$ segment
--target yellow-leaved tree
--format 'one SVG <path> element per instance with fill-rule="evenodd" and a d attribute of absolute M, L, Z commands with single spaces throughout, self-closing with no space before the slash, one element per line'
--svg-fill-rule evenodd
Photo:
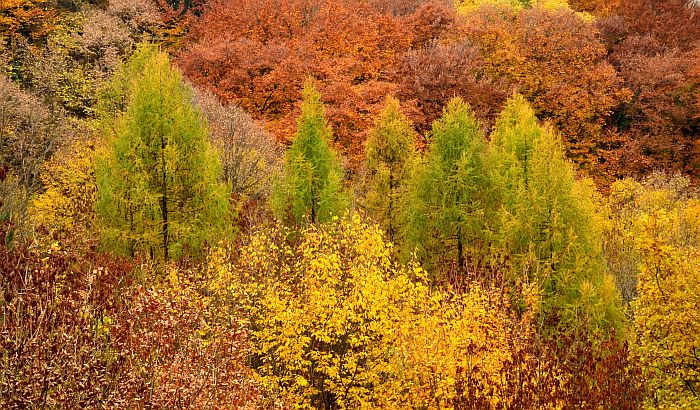
<path fill-rule="evenodd" d="M 612 185 L 610 199 L 611 223 L 606 236 L 606 252 L 609 265 L 633 310 L 638 354 L 641 360 L 650 396 L 648 405 L 655 408 L 700 408 L 700 274 L 700 193 L 692 188 L 686 177 L 670 177 L 660 174 L 655 174 L 640 182 L 628 179 L 619 181 Z"/>
<path fill-rule="evenodd" d="M 238 257 L 228 262 L 225 250 L 213 251 L 209 265 L 213 283 L 222 284 L 216 291 L 227 293 L 234 309 L 240 309 L 249 322 L 250 337 L 254 351 L 251 361 L 263 388 L 271 394 L 270 400 L 290 404 L 298 408 L 423 408 L 428 409 L 451 408 L 453 399 L 458 395 L 458 375 L 471 374 L 492 391 L 501 383 L 500 371 L 509 357 L 509 340 L 512 336 L 513 323 L 500 307 L 489 302 L 489 295 L 477 286 L 462 294 L 430 288 L 425 271 L 416 264 L 400 265 L 392 259 L 392 245 L 384 240 L 380 227 L 366 223 L 357 214 L 295 232 L 279 226 L 260 228 L 239 251 Z"/>
<path fill-rule="evenodd" d="M 464 14 L 472 12 L 481 7 L 500 7 L 518 10 L 529 7 L 537 7 L 550 10 L 557 10 L 562 9 L 571 10 L 567 0 L 455 0 L 455 5 L 460 13 Z"/>
<path fill-rule="evenodd" d="M 35 196 L 30 203 L 28 211 L 34 226 L 47 231 L 49 239 L 55 241 L 76 240 L 87 240 L 87 230 L 91 229 L 94 221 L 94 207 L 96 195 L 96 188 L 94 172 L 95 160 L 95 151 L 92 142 L 88 140 L 78 140 L 55 154 L 50 160 L 46 162 L 40 175 L 40 179 L 45 188 L 44 192 Z"/>

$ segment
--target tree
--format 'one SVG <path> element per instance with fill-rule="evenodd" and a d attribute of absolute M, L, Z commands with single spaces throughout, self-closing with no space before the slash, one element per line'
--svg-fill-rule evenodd
<path fill-rule="evenodd" d="M 0 160 L 7 169 L 18 176 L 22 185 L 27 189 L 28 193 L 33 194 L 41 188 L 39 177 L 41 164 L 60 146 L 60 135 L 69 140 L 69 128 L 61 123 L 66 122 L 60 111 L 54 113 L 44 105 L 38 97 L 20 89 L 17 85 L 4 76 L 0 74 Z"/>
<path fill-rule="evenodd" d="M 282 163 L 281 158 L 283 153 L 282 146 L 244 111 L 235 104 L 222 105 L 213 93 L 195 90 L 195 101 L 196 105 L 206 119 L 211 135 L 212 144 L 218 150 L 223 172 L 223 179 L 231 185 L 232 193 L 238 199 L 250 198 L 255 199 L 268 198 L 272 180 L 279 177 L 279 173 Z"/>
<path fill-rule="evenodd" d="M 581 12 L 589 13 L 597 17 L 610 15 L 614 9 L 618 6 L 620 0 L 568 0 L 568 2 L 572 9 Z"/>
<path fill-rule="evenodd" d="M 473 12 L 482 7 L 486 8 L 487 7 L 510 8 L 515 10 L 519 10 L 525 8 L 536 7 L 554 10 L 559 9 L 570 9 L 567 0 L 455 0 L 456 6 L 459 12 L 466 14 Z"/>
<path fill-rule="evenodd" d="M 30 201 L 28 212 L 33 225 L 37 228 L 46 230 L 46 238 L 50 241 L 81 243 L 85 244 L 90 242 L 94 222 L 96 189 L 94 172 L 95 168 L 95 158 L 94 141 L 92 137 L 76 141 L 59 151 L 49 160 L 45 162 L 40 178 L 45 191 L 37 195 Z M 39 238 L 37 242 L 42 243 L 44 238 Z"/>
<path fill-rule="evenodd" d="M 233 263 L 225 263 L 220 256 L 212 258 L 213 270 L 219 271 L 225 288 L 231 290 L 231 303 L 245 313 L 256 360 L 253 364 L 271 402 L 284 402 L 295 407 L 308 409 L 405 408 L 451 408 L 448 403 L 455 395 L 457 371 L 478 372 L 487 389 L 497 389 L 502 380 L 500 371 L 509 354 L 510 342 L 517 343 L 507 314 L 496 304 L 488 303 L 493 298 L 475 284 L 468 292 L 458 294 L 431 286 L 423 269 L 417 263 L 399 264 L 392 258 L 392 247 L 377 226 L 363 222 L 356 213 L 327 223 L 303 228 L 291 235 L 290 230 L 278 225 L 257 230 L 240 249 L 240 257 Z"/>
<path fill-rule="evenodd" d="M 700 17 L 697 12 L 698 3 L 691 0 L 665 0 L 661 1 L 643 0 L 618 0 L 615 4 L 614 13 L 628 27 L 628 34 L 635 35 L 648 35 L 656 39 L 667 48 L 679 47 L 684 50 L 689 50 L 697 47 L 700 36 Z"/>
<path fill-rule="evenodd" d="M 409 176 L 409 168 L 411 164 L 417 157 L 415 146 L 416 134 L 406 116 L 401 113 L 399 101 L 392 97 L 388 97 L 385 109 L 377 120 L 376 125 L 372 130 L 366 143 L 367 191 L 364 204 L 369 213 L 386 232 L 390 241 L 395 242 L 400 231 L 399 204 L 401 195 Z"/>
<path fill-rule="evenodd" d="M 56 9 L 49 7 L 50 1 L 46 0 L 12 0 L 10 1 L 3 1 L 0 5 L 0 30 L 3 34 L 2 42 L 15 43 L 20 42 L 23 37 L 33 42 L 37 42 L 42 40 L 55 28 L 56 20 Z"/>
<path fill-rule="evenodd" d="M 487 189 L 483 163 L 486 146 L 481 124 L 474 117 L 468 104 L 459 98 L 454 98 L 445 109 L 443 116 L 433 124 L 426 160 L 414 169 L 410 184 L 404 200 L 405 235 L 409 252 L 417 248 L 420 255 L 432 269 L 443 258 L 442 262 L 456 263 L 459 269 L 463 269 L 468 246 L 477 246 L 483 218 Z"/>
<path fill-rule="evenodd" d="M 572 10 L 564 8 L 552 10 L 540 7 L 534 7 L 518 11 L 487 8 L 483 8 L 467 16 L 468 21 L 466 37 L 477 45 L 485 61 L 485 75 L 502 80 L 516 89 L 531 103 L 538 116 L 551 122 L 561 132 L 567 155 L 581 165 L 595 171 L 598 138 L 607 120 L 617 106 L 629 98 L 629 91 L 625 89 L 614 68 L 605 60 L 606 51 L 594 24 Z"/>
<path fill-rule="evenodd" d="M 573 326 L 589 326 L 590 330 L 620 326 L 622 319 L 618 293 L 612 278 L 607 275 L 601 247 L 602 243 L 592 186 L 575 178 L 572 164 L 566 159 L 558 136 L 550 126 L 539 126 L 533 109 L 524 97 L 517 95 L 510 99 L 496 122 L 489 149 L 488 166 L 491 182 L 496 188 L 496 201 L 499 205 L 494 222 L 491 241 L 491 256 L 508 261 L 512 282 L 527 282 L 534 280 L 544 293 L 544 314 L 550 318 L 560 318 L 565 324 Z"/>
<path fill-rule="evenodd" d="M 610 265 L 619 282 L 635 288 L 629 291 L 633 313 L 638 355 L 651 395 L 648 405 L 658 408 L 697 408 L 700 403 L 700 359 L 697 354 L 700 344 L 700 277 L 697 272 L 700 261 L 700 190 L 691 187 L 689 178 L 656 173 L 639 182 L 629 179 L 620 180 L 613 184 L 610 199 L 610 206 L 613 217 L 606 244 Z"/>
<path fill-rule="evenodd" d="M 293 142 L 287 154 L 284 178 L 274 190 L 271 206 L 279 219 L 295 221 L 299 225 L 306 217 L 312 223 L 326 221 L 343 210 L 345 199 L 342 191 L 343 173 L 335 152 L 330 145 L 332 131 L 325 118 L 325 110 L 319 94 L 311 82 L 307 82 L 304 88 L 301 115 L 297 120 L 297 131 Z"/>
<path fill-rule="evenodd" d="M 697 353 L 700 348 L 700 277 L 697 272 L 700 261 L 700 251 L 695 247 L 679 249 L 664 244 L 658 233 L 676 223 L 670 214 L 657 213 L 649 216 L 646 222 L 649 232 L 638 241 L 639 249 L 644 256 L 640 266 L 638 288 L 640 295 L 633 303 L 636 331 L 639 342 L 639 354 L 649 386 L 654 393 L 649 403 L 656 408 L 697 408 L 700 404 L 700 358 Z"/>
<path fill-rule="evenodd" d="M 602 135 L 600 146 L 605 147 L 603 167 L 612 178 L 645 176 L 659 169 L 684 172 L 697 179 L 700 175 L 700 162 L 697 148 L 700 108 L 696 104 L 700 88 L 700 78 L 692 74 L 700 64 L 700 17 L 695 6 L 690 5 L 686 0 L 638 1 L 621 0 L 615 9 L 615 14 L 597 22 L 603 38 L 609 49 L 608 60 L 616 69 L 628 88 L 632 91 L 632 97 L 626 104 L 620 105 L 610 120 L 613 132 Z"/>
<path fill-rule="evenodd" d="M 691 185 L 690 179 L 680 175 L 669 175 L 662 173 L 654 173 L 639 181 L 627 178 L 616 181 L 610 186 L 610 194 L 607 199 L 607 208 L 610 214 L 610 223 L 606 225 L 604 240 L 605 258 L 611 273 L 615 278 L 625 300 L 628 304 L 639 297 L 637 290 L 637 278 L 645 255 L 638 245 L 638 239 L 647 236 L 646 220 L 652 215 L 664 214 L 671 215 L 676 223 L 660 225 L 666 228 L 660 235 L 666 245 L 683 250 L 700 242 L 700 206 L 700 191 Z"/>
<path fill-rule="evenodd" d="M 242 0 L 234 2 L 223 0 L 212 0 L 207 3 L 205 12 L 192 26 L 178 60 L 184 71 L 194 83 L 212 90 L 225 102 L 236 102 L 256 119 L 263 120 L 280 141 L 290 141 L 294 134 L 294 118 L 298 116 L 298 105 L 306 76 L 314 78 L 327 106 L 327 117 L 335 132 L 336 145 L 354 166 L 361 164 L 366 133 L 377 113 L 381 111 L 385 95 L 394 91 L 392 76 L 401 52 L 411 46 L 409 31 L 399 18 L 363 0 Z"/>
<path fill-rule="evenodd" d="M 230 215 L 228 204 L 229 188 L 218 182 L 220 170 L 219 162 L 208 140 L 207 128 L 198 111 L 191 106 L 191 90 L 182 80 L 180 73 L 170 65 L 167 55 L 150 46 L 141 46 L 115 79 L 115 84 L 106 98 L 106 105 L 118 106 L 121 100 L 126 108 L 113 119 L 106 119 L 106 150 L 98 161 L 96 173 L 98 189 L 96 209 L 103 228 L 104 242 L 116 251 L 129 253 L 144 252 L 167 259 L 171 256 L 181 255 L 187 247 L 196 252 L 205 243 L 218 237 L 226 231 Z M 120 85 L 128 87 L 117 93 Z"/>
<path fill-rule="evenodd" d="M 402 100 L 415 107 L 414 112 L 409 111 L 416 127 L 419 132 L 428 132 L 432 123 L 442 115 L 444 108 L 453 97 L 458 96 L 465 100 L 472 108 L 477 118 L 487 125 L 491 124 L 509 95 L 506 82 L 486 75 L 485 59 L 475 45 L 462 42 L 434 43 L 420 49 L 411 50 L 404 54 L 401 60 L 399 88 L 397 94 Z"/>

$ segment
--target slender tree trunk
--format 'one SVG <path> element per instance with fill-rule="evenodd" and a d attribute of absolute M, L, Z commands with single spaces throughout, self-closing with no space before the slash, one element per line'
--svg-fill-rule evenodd
<path fill-rule="evenodd" d="M 167 192 L 166 177 L 164 151 L 162 155 L 163 177 L 163 191 L 161 208 L 162 212 L 163 224 L 163 236 L 164 258 L 166 262 L 169 258 L 168 249 L 169 229 L 167 199 L 168 201 Z"/>
<path fill-rule="evenodd" d="M 457 257 L 458 263 L 458 267 L 460 271 L 461 272 L 464 266 L 463 246 L 463 242 L 461 228 L 462 227 L 458 228 L 457 241 L 457 247 L 458 259 Z"/>
<path fill-rule="evenodd" d="M 167 174 L 165 154 L 166 142 L 162 127 L 162 121 L 160 124 L 161 152 L 162 182 L 162 193 L 161 208 L 163 224 L 162 232 L 164 259 L 167 262 L 169 258 L 168 246 L 169 248 L 169 233 L 168 210 Z M 161 96 L 160 102 L 161 108 L 160 112 L 162 115 L 162 94 Z"/>
<path fill-rule="evenodd" d="M 394 187 L 394 183 L 393 172 L 390 171 L 389 180 L 388 205 L 388 210 L 387 217 L 389 224 L 387 231 L 388 236 L 390 240 L 393 244 L 395 239 L 393 211 Z"/>
<path fill-rule="evenodd" d="M 314 197 L 312 195 L 311 212 L 311 221 L 313 225 L 316 221 L 316 202 Z"/>
<path fill-rule="evenodd" d="M 312 224 L 316 223 L 317 214 L 317 210 L 316 191 L 314 188 L 313 181 L 310 183 L 312 184 L 311 189 L 311 220 Z"/>

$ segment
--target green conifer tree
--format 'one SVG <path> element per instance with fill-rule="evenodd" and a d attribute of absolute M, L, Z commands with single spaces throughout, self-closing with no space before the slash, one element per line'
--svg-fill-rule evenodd
<path fill-rule="evenodd" d="M 417 157 L 415 146 L 416 133 L 407 117 L 400 112 L 400 103 L 396 98 L 388 97 L 386 105 L 370 134 L 366 144 L 367 190 L 364 200 L 364 206 L 368 213 L 380 226 L 386 233 L 390 241 L 394 242 L 398 239 L 400 228 L 399 208 L 400 196 L 409 176 L 409 168 L 411 164 Z"/>
<path fill-rule="evenodd" d="M 112 116 L 103 118 L 103 129 L 106 135 L 104 151 L 98 160 L 96 172 L 98 191 L 96 208 L 102 228 L 104 243 L 114 251 L 128 254 L 145 253 L 155 258 L 167 259 L 181 255 L 186 248 L 196 254 L 203 244 L 222 235 L 230 224 L 229 189 L 218 181 L 220 167 L 218 159 L 209 143 L 206 125 L 191 104 L 191 89 L 183 81 L 180 72 L 172 67 L 166 54 L 151 46 L 141 46 L 129 61 L 123 65 L 104 94 L 103 116 L 111 110 L 118 110 Z"/>
<path fill-rule="evenodd" d="M 507 260 L 510 270 L 510 278 L 515 281 L 537 281 L 544 293 L 544 311 L 575 325 L 586 324 L 592 328 L 616 326 L 621 323 L 619 296 L 613 282 L 605 272 L 606 268 L 602 253 L 601 233 L 596 222 L 597 218 L 592 186 L 584 181 L 576 181 L 571 162 L 566 159 L 557 133 L 551 127 L 539 125 L 532 108 L 522 96 L 517 95 L 509 100 L 496 122 L 491 138 L 488 160 L 491 184 L 495 187 L 497 208 L 490 240 L 492 255 Z"/>
<path fill-rule="evenodd" d="M 475 118 L 468 104 L 456 97 L 447 106 L 442 117 L 433 124 L 426 159 L 414 168 L 403 206 L 404 233 L 408 252 L 416 251 L 428 268 L 433 268 L 439 263 L 456 263 L 459 269 L 464 268 L 465 256 L 473 249 L 480 248 L 484 219 L 484 210 L 489 190 L 483 167 L 486 144 L 481 125 Z"/>
<path fill-rule="evenodd" d="M 299 224 L 306 220 L 312 223 L 328 221 L 334 215 L 338 215 L 345 207 L 347 201 L 342 187 L 344 175 L 336 154 L 329 144 L 332 137 L 332 131 L 325 118 L 325 110 L 319 94 L 311 83 L 307 82 L 304 87 L 301 114 L 297 121 L 297 130 L 292 144 L 287 153 L 284 178 L 275 186 L 271 201 L 273 211 L 277 217 L 285 221 Z"/>

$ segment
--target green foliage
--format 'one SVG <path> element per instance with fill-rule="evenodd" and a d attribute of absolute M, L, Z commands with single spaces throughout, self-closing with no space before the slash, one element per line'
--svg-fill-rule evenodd
<path fill-rule="evenodd" d="M 415 147 L 416 134 L 406 116 L 400 112 L 400 105 L 398 100 L 392 97 L 387 97 L 386 107 L 379 117 L 366 142 L 366 164 L 368 176 L 365 188 L 367 192 L 364 199 L 364 205 L 370 215 L 386 233 L 390 242 L 396 242 L 400 232 L 400 225 L 399 204 L 401 195 L 409 176 L 410 165 L 418 158 Z"/>
<path fill-rule="evenodd" d="M 438 262 L 457 263 L 459 268 L 463 268 L 465 255 L 469 247 L 478 252 L 484 219 L 484 210 L 489 190 L 483 162 L 486 146 L 481 124 L 474 117 L 468 104 L 456 97 L 447 106 L 442 117 L 434 123 L 430 136 L 430 143 L 425 160 L 414 168 L 410 186 L 404 200 L 405 236 L 409 253 L 416 251 L 428 268 L 435 268 Z"/>
<path fill-rule="evenodd" d="M 180 73 L 170 65 L 167 55 L 150 46 L 141 46 L 117 77 L 106 102 L 113 107 L 123 103 L 126 109 L 105 124 L 107 148 L 97 163 L 97 210 L 103 229 L 104 244 L 115 251 L 131 254 L 142 252 L 168 259 L 170 255 L 179 256 L 188 248 L 195 253 L 204 244 L 219 237 L 226 232 L 230 220 L 229 189 L 218 181 L 220 170 L 219 162 L 208 140 L 208 131 L 199 113 L 191 105 L 191 90 L 182 80 Z"/>
<path fill-rule="evenodd" d="M 566 159 L 558 136 L 552 128 L 538 124 L 533 110 L 523 97 L 517 95 L 510 100 L 497 120 L 491 138 L 488 163 L 492 185 L 498 187 L 496 194 L 499 206 L 496 213 L 492 235 L 492 252 L 494 257 L 503 258 L 509 268 L 511 279 L 516 282 L 533 280 L 540 284 L 545 294 L 544 308 L 546 313 L 558 316 L 569 325 L 585 325 L 592 329 L 621 326 L 622 316 L 614 283 L 607 274 L 602 252 L 601 234 L 594 199 L 594 191 L 590 183 L 576 180 L 571 163 Z"/>
<path fill-rule="evenodd" d="M 325 110 L 319 94 L 311 83 L 307 82 L 303 91 L 303 100 L 300 116 L 297 120 L 297 131 L 293 142 L 287 154 L 284 177 L 275 188 L 271 202 L 273 210 L 278 218 L 299 224 L 306 219 L 312 223 L 328 221 L 333 215 L 338 215 L 345 207 L 346 199 L 343 190 L 343 173 L 335 152 L 330 146 L 332 131 L 325 118 Z"/>

